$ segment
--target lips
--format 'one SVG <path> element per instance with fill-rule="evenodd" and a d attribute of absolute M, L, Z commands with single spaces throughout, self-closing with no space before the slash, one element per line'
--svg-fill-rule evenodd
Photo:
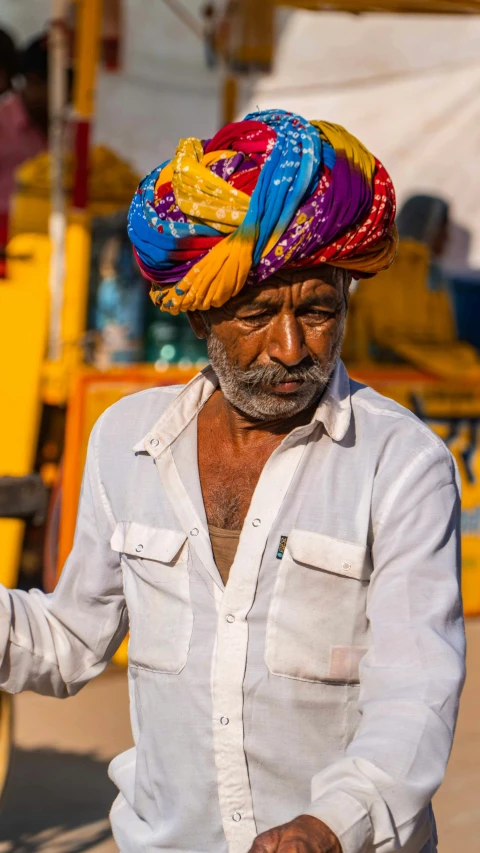
<path fill-rule="evenodd" d="M 284 394 L 288 394 L 296 392 L 303 384 L 303 380 L 290 380 L 277 384 L 271 386 L 272 391 L 276 393 Z"/>

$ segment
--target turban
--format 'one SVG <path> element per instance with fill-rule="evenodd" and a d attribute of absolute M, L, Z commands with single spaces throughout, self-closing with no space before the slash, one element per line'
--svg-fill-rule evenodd
<path fill-rule="evenodd" d="M 281 109 L 248 114 L 243 121 L 227 124 L 211 140 L 181 139 L 173 159 L 153 170 L 139 185 L 130 208 L 128 230 L 141 271 L 151 283 L 151 298 L 163 310 L 172 314 L 221 306 L 247 285 L 259 283 L 282 268 L 306 268 L 325 263 L 351 270 L 355 278 L 368 277 L 388 267 L 395 256 L 397 237 L 395 226 L 395 196 L 391 179 L 382 165 L 359 141 L 339 125 L 307 120 Z"/>

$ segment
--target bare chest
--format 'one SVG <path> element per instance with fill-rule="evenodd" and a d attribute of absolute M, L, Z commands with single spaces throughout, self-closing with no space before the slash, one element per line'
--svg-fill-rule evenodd
<path fill-rule="evenodd" d="M 263 469 L 273 449 L 257 447 L 255 452 L 239 452 L 220 443 L 210 447 L 199 442 L 198 457 L 200 482 L 208 524 L 227 529 L 237 530 L 241 529 L 257 484 Z"/>

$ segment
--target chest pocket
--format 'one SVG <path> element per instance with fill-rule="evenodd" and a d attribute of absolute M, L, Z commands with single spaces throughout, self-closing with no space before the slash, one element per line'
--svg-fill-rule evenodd
<path fill-rule="evenodd" d="M 276 675 L 308 681 L 347 682 L 358 682 L 358 664 L 368 648 L 368 623 L 366 615 L 366 597 L 371 568 L 369 553 L 365 547 L 312 532 L 294 530 L 288 538 L 286 550 L 278 566 L 278 572 L 268 617 L 265 658 L 269 670 Z"/>
<path fill-rule="evenodd" d="M 116 527 L 110 543 L 112 548 L 121 554 L 125 593 L 130 625 L 129 659 L 132 664 L 159 672 L 177 674 L 183 669 L 187 660 L 193 624 L 193 614 L 190 601 L 188 562 L 188 546 L 185 533 L 178 531 L 152 527 L 133 522 L 119 522 Z"/>

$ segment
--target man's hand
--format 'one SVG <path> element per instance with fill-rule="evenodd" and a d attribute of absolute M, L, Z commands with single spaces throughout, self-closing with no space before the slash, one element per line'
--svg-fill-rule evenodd
<path fill-rule="evenodd" d="M 309 815 L 302 815 L 285 824 L 274 828 L 258 835 L 253 844 L 249 853 L 342 853 L 341 845 L 336 835 L 321 820 Z"/>

